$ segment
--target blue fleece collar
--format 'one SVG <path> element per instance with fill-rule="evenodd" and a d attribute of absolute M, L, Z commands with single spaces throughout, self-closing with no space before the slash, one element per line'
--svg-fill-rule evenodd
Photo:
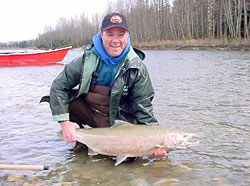
<path fill-rule="evenodd" d="M 93 48 L 93 52 L 95 52 L 101 59 L 103 61 L 109 66 L 111 67 L 122 61 L 126 56 L 128 53 L 130 49 L 130 35 L 128 38 L 127 44 L 124 50 L 121 54 L 122 55 L 116 56 L 118 57 L 113 57 L 109 56 L 109 55 L 106 51 L 103 45 L 102 39 L 101 38 L 101 34 L 99 31 L 97 34 L 93 36 L 93 40 L 92 38 L 95 47 Z"/>

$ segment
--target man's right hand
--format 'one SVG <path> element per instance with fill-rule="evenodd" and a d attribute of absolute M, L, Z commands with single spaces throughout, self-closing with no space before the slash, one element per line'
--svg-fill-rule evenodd
<path fill-rule="evenodd" d="M 68 142 L 73 143 L 71 142 L 76 142 L 76 138 L 75 133 L 76 129 L 80 128 L 79 125 L 73 122 L 69 121 L 62 121 L 64 122 L 60 122 L 60 124 L 62 128 L 62 133 L 64 137 L 66 142 Z"/>

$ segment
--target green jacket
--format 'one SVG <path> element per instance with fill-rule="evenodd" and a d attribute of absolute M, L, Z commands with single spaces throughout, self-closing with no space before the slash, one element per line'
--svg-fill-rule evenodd
<path fill-rule="evenodd" d="M 144 58 L 144 54 L 140 51 L 131 47 L 130 51 L 126 57 L 121 67 L 118 72 L 111 88 L 109 114 L 111 125 L 113 125 L 116 119 L 127 121 L 131 123 L 157 125 L 158 123 L 153 114 L 153 110 L 152 101 L 154 96 L 154 92 L 148 72 L 145 65 L 141 62 Z M 99 59 L 95 54 L 88 50 L 84 55 L 75 59 L 65 66 L 64 70 L 56 77 L 52 84 L 50 92 L 50 107 L 52 111 L 53 119 L 56 121 L 62 121 L 69 120 L 69 112 L 68 105 L 71 100 L 69 92 L 73 88 L 78 86 L 78 92 L 76 96 L 87 93 L 91 79 L 92 72 L 95 71 Z"/>

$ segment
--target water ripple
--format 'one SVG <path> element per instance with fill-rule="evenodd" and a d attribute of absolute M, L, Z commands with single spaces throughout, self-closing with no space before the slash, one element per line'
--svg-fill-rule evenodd
<path fill-rule="evenodd" d="M 104 156 L 94 157 L 89 157 L 86 152 L 75 154 L 69 151 L 72 145 L 65 143 L 60 131 L 60 125 L 52 121 L 49 105 L 45 103 L 39 104 L 40 98 L 49 93 L 50 85 L 58 73 L 62 70 L 63 66 L 35 67 L 0 68 L 0 90 L 1 94 L 0 101 L 0 163 L 45 164 L 50 165 L 50 171 L 34 172 L 20 172 L 26 176 L 25 181 L 39 183 L 38 178 L 46 181 L 46 185 L 60 185 L 64 184 L 75 185 L 143 185 L 165 184 L 194 185 L 250 185 L 249 173 L 250 169 L 250 82 L 250 52 L 230 52 L 224 51 L 220 52 L 204 51 L 145 51 L 146 55 L 145 63 L 148 68 L 155 90 L 154 111 L 161 125 L 189 132 L 195 133 L 200 142 L 199 146 L 170 152 L 168 159 L 155 160 L 149 163 L 149 160 L 140 158 L 132 163 L 124 163 L 114 168 L 114 160 Z M 7 174 L 17 174 L 21 171 L 0 171 L 0 184 L 8 185 Z M 71 51 L 65 60 L 67 64 L 73 57 L 81 55 L 80 51 Z M 142 166 L 148 162 L 149 166 Z"/>

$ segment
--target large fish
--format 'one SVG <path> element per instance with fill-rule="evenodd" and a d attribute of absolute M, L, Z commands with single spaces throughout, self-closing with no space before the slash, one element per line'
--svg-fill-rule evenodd
<path fill-rule="evenodd" d="M 189 139 L 193 136 L 192 134 L 176 132 L 164 127 L 157 126 L 139 125 L 130 124 L 123 121 L 118 120 L 114 126 L 106 128 L 94 128 L 80 129 L 76 130 L 76 140 L 81 143 L 85 144 L 89 149 L 89 155 L 94 155 L 101 154 L 111 156 L 116 156 L 116 165 L 118 165 L 122 162 L 128 157 L 138 157 L 146 155 L 151 155 L 155 152 L 157 148 L 165 148 L 168 152 L 175 149 L 180 148 L 184 148 L 189 145 L 193 145 L 198 142 L 189 142 Z"/>

